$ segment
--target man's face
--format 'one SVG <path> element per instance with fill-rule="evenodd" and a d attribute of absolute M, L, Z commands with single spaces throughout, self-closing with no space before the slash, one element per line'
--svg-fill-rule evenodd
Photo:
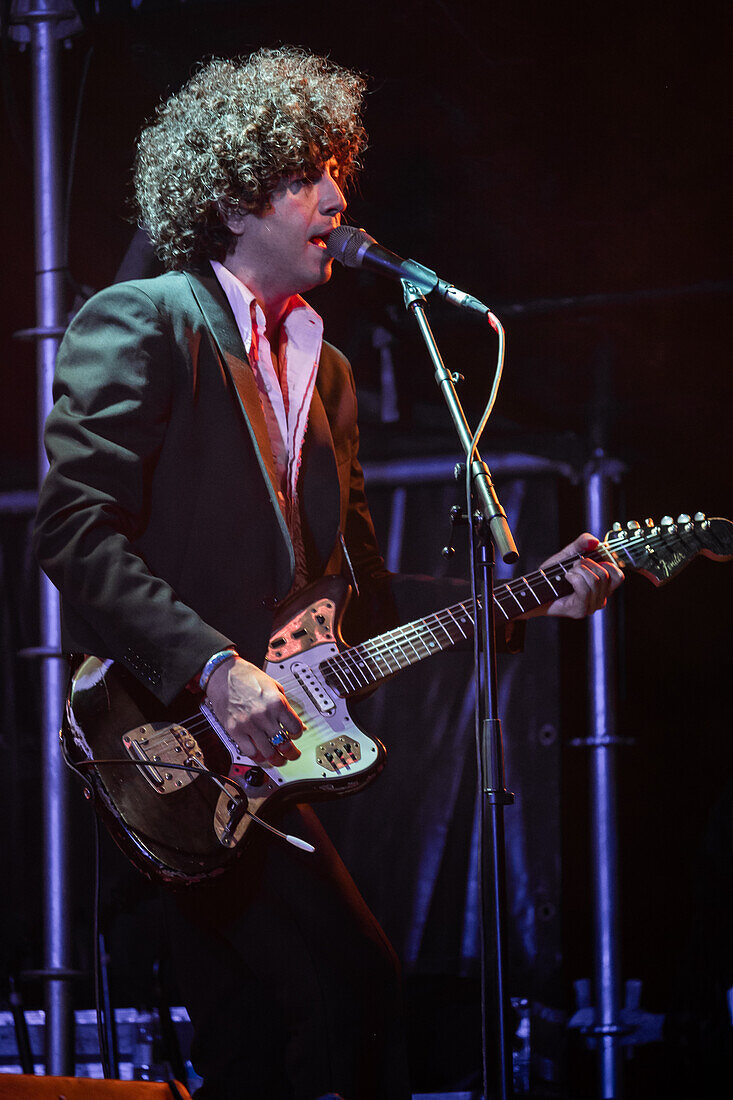
<path fill-rule="evenodd" d="M 250 214 L 229 219 L 228 224 L 238 238 L 234 254 L 230 257 L 234 262 L 232 269 L 256 294 L 272 300 L 289 297 L 326 282 L 331 276 L 332 260 L 327 253 L 324 239 L 340 222 L 341 215 L 346 208 L 346 201 L 337 181 L 337 164 L 331 159 L 325 166 L 320 176 L 309 178 L 300 175 L 283 179 L 272 195 L 270 207 L 260 215 Z"/>

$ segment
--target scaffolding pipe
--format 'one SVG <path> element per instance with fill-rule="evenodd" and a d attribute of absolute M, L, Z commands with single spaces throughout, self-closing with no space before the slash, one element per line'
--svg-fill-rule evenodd
<path fill-rule="evenodd" d="M 75 28 L 76 12 L 65 0 L 35 0 L 31 5 L 20 0 L 13 5 L 14 37 L 30 44 L 33 123 L 33 162 L 34 184 L 36 328 L 24 334 L 36 340 L 38 451 L 39 482 L 44 476 L 48 465 L 43 447 L 43 425 L 52 405 L 52 385 L 56 355 L 65 326 L 63 201 L 61 188 L 58 53 L 62 22 Z M 61 655 L 59 595 L 44 575 L 40 580 L 41 684 L 41 751 L 43 766 L 44 964 L 39 974 L 45 983 L 45 1073 L 71 1076 L 74 1067 L 69 914 L 68 781 L 58 742 L 66 670 Z"/>
<path fill-rule="evenodd" d="M 593 900 L 595 1022 L 591 1032 L 597 1041 L 598 1097 L 608 1100 L 622 1096 L 622 1082 L 620 1074 L 621 994 L 618 901 L 618 844 L 616 771 L 617 741 L 613 612 L 607 609 L 592 616 L 589 622 L 589 735 L 585 742 L 589 752 L 590 818 Z M 613 466 L 598 450 L 586 473 L 586 511 L 588 530 L 601 533 L 608 527 L 610 484 Z"/>

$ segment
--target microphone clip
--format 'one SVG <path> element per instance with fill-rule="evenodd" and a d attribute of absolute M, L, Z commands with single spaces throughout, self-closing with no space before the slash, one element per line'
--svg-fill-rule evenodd
<path fill-rule="evenodd" d="M 427 304 L 424 289 L 407 279 L 403 278 L 400 281 L 403 292 L 403 297 L 405 308 L 409 310 L 412 306 L 419 302 Z"/>

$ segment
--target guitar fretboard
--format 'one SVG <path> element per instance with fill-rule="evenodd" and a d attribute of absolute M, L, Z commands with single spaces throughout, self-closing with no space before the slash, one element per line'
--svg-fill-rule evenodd
<path fill-rule="evenodd" d="M 320 669 L 328 686 L 342 697 L 370 687 L 396 672 L 472 637 L 475 623 L 475 609 L 473 600 L 469 599 L 345 650 L 321 663 Z M 573 591 L 565 575 L 580 555 L 575 555 L 547 568 L 516 579 L 494 589 L 494 600 L 498 623 L 508 621 Z M 600 560 L 612 557 L 605 543 L 588 556 Z"/>
<path fill-rule="evenodd" d="M 467 600 L 347 649 L 322 662 L 319 666 L 327 685 L 340 696 L 348 696 L 371 686 L 399 671 L 472 636 L 474 630 L 475 610 L 473 600 Z M 614 533 L 583 557 L 599 562 L 612 562 L 622 568 L 640 569 L 656 584 L 663 584 L 700 552 L 721 562 L 733 558 L 733 523 L 723 518 L 707 519 L 701 513 L 691 522 L 689 516 L 680 516 L 676 524 L 664 519 L 658 528 L 649 519 L 646 529 L 631 521 L 625 531 L 615 524 Z M 495 588 L 493 595 L 497 620 L 500 624 L 547 604 L 573 590 L 565 575 L 581 556 L 577 554 Z"/>

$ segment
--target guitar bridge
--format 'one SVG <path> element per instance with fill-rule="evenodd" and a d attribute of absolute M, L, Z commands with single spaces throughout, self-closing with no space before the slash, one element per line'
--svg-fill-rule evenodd
<path fill-rule="evenodd" d="M 196 766 L 204 758 L 195 737 L 184 727 L 176 724 L 158 727 L 152 724 L 147 724 L 122 735 L 122 743 L 130 757 L 140 764 L 139 771 L 158 794 L 172 793 L 183 788 L 198 778 Z"/>
<path fill-rule="evenodd" d="M 340 736 L 322 744 L 316 749 L 316 762 L 322 769 L 338 773 L 349 769 L 349 767 L 361 759 L 361 748 L 358 742 L 346 736 Z"/>

